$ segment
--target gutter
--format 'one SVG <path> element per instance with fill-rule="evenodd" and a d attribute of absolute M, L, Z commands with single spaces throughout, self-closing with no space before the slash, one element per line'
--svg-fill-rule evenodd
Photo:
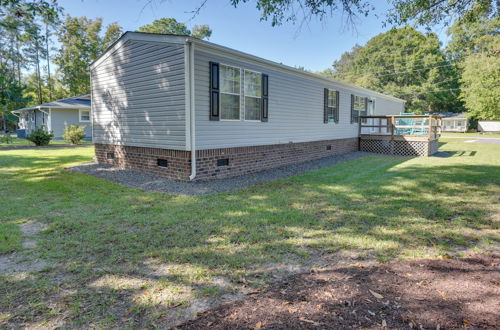
<path fill-rule="evenodd" d="M 189 113 L 187 117 L 189 117 L 189 133 L 191 156 L 191 174 L 189 177 L 190 182 L 195 179 L 197 170 L 196 165 L 196 153 L 195 130 L 195 99 L 194 68 L 194 45 L 191 40 L 187 39 L 186 42 L 188 53 L 189 62 L 188 67 L 188 83 L 187 87 L 189 100 L 188 101 L 188 111 Z"/>

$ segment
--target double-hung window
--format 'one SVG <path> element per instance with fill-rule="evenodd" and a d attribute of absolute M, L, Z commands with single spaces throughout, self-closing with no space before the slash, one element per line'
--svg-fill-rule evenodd
<path fill-rule="evenodd" d="M 359 96 L 353 95 L 352 94 L 351 100 L 352 104 L 351 105 L 351 123 L 358 123 L 359 121 L 359 117 L 362 116 L 366 116 L 367 114 L 367 99 L 368 98 Z"/>
<path fill-rule="evenodd" d="M 338 123 L 339 121 L 339 92 L 334 90 L 329 89 L 325 89 L 325 98 L 324 103 L 325 101 L 324 107 L 325 105 L 324 122 L 327 123 L 331 122 Z"/>
<path fill-rule="evenodd" d="M 222 120 L 240 120 L 240 102 L 241 104 L 240 96 L 241 92 L 240 88 L 241 74 L 241 69 L 234 67 L 224 65 L 220 65 L 220 115 Z"/>
<path fill-rule="evenodd" d="M 90 122 L 90 110 L 84 110 L 80 109 L 79 112 L 79 121 L 82 122 Z"/>
<path fill-rule="evenodd" d="M 212 121 L 227 120 L 241 121 L 259 121 L 268 122 L 269 98 L 269 90 L 268 86 L 269 78 L 267 74 L 228 65 L 220 64 L 216 62 L 209 62 L 209 102 L 210 106 L 209 119 Z"/>
<path fill-rule="evenodd" d="M 261 121 L 261 113 L 262 91 L 262 74 L 260 73 L 248 70 L 244 70 L 244 104 L 245 120 L 249 120 Z"/>

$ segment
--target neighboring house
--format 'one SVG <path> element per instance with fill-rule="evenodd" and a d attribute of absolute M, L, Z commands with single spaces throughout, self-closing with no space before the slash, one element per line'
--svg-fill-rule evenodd
<path fill-rule="evenodd" d="M 435 115 L 441 115 L 442 119 L 441 131 L 446 132 L 466 132 L 468 129 L 468 119 L 465 113 L 442 112 L 444 113 L 435 113 Z"/>
<path fill-rule="evenodd" d="M 180 36 L 127 32 L 91 65 L 92 108 L 94 140 L 98 162 L 111 164 L 124 168 L 135 168 L 179 180 L 220 178 L 244 174 L 287 164 L 358 150 L 359 115 L 397 115 L 404 111 L 404 100 L 300 70 L 202 40 Z"/>
<path fill-rule="evenodd" d="M 18 131 L 20 136 L 29 134 L 34 128 L 43 128 L 54 133 L 54 139 L 62 139 L 63 133 L 66 125 L 78 125 L 85 126 L 86 139 L 92 139 L 92 127 L 91 104 L 90 95 L 88 94 L 59 100 L 36 106 L 16 110 L 11 112 L 19 116 Z"/>
<path fill-rule="evenodd" d="M 500 132 L 500 120 L 479 120 L 478 123 L 478 131 L 483 132 Z"/>

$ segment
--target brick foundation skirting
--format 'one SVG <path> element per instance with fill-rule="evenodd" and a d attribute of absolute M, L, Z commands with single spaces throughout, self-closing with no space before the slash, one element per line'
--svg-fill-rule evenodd
<path fill-rule="evenodd" d="M 286 165 L 354 151 L 358 151 L 358 138 L 342 139 L 297 143 L 215 149 L 201 150 L 197 151 L 197 173 L 196 180 L 207 180 L 217 178 L 227 178 L 260 171 Z M 137 147 L 102 144 L 95 144 L 96 160 L 101 164 L 109 164 L 122 168 L 139 170 L 181 181 L 187 181 L 191 171 L 191 156 L 190 151 L 184 151 L 144 147 Z"/>

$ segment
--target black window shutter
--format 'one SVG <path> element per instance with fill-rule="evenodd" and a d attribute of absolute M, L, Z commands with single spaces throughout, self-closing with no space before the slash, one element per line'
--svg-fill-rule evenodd
<path fill-rule="evenodd" d="M 328 89 L 326 88 L 324 88 L 324 123 L 328 123 Z"/>
<path fill-rule="evenodd" d="M 340 113 L 339 104 L 339 95 L 340 97 L 339 91 L 336 91 L 336 108 L 334 116 L 334 119 L 335 123 L 339 123 L 339 111 Z"/>
<path fill-rule="evenodd" d="M 269 92 L 268 83 L 268 75 L 266 74 L 262 74 L 262 89 L 261 116 L 261 121 L 263 122 L 267 122 L 268 120 L 268 106 L 269 108 L 268 101 Z"/>
<path fill-rule="evenodd" d="M 210 108 L 209 119 L 212 121 L 218 121 L 220 117 L 219 114 L 219 64 L 215 62 L 209 62 L 209 74 L 210 88 L 209 92 L 210 98 Z"/>
<path fill-rule="evenodd" d="M 351 95 L 351 124 L 355 122 L 354 105 L 355 96 L 352 93 Z"/>

